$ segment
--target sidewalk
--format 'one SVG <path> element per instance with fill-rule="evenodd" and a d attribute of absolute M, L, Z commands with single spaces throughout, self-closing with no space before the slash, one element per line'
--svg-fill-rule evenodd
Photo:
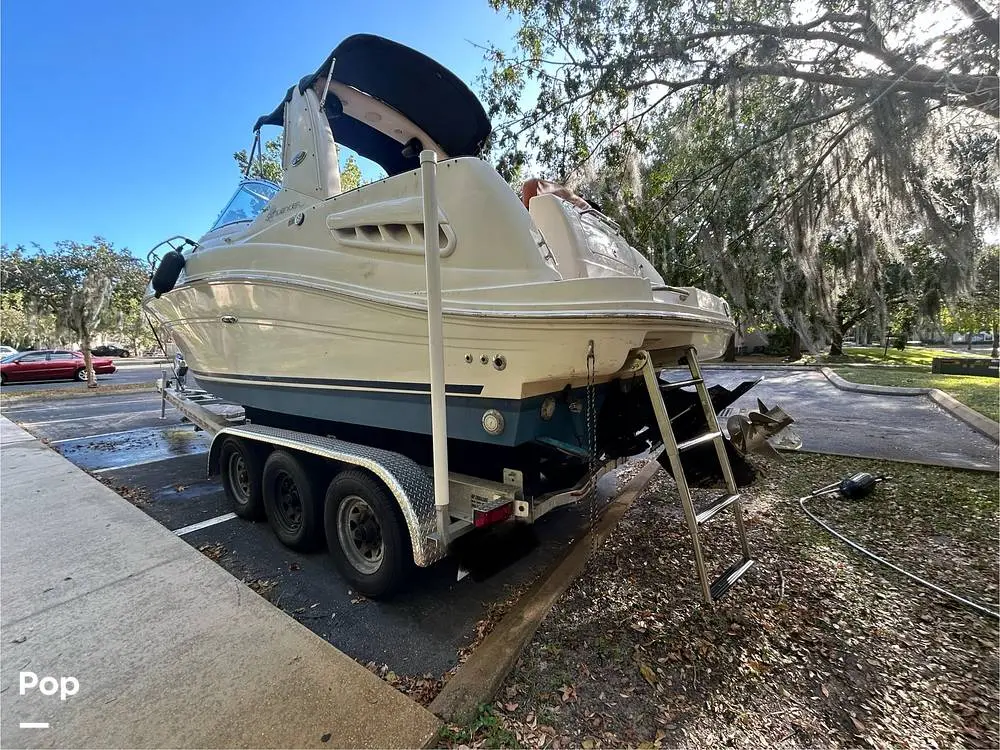
<path fill-rule="evenodd" d="M 271 605 L 176 536 L 8 420 L 0 416 L 0 470 L 2 477 L 0 548 L 3 663 L 0 669 L 0 733 L 5 747 L 422 747 L 434 737 L 440 722 L 434 716 Z M 78 680 L 79 691 L 63 700 L 32 690 L 20 696 L 19 672 Z M 19 728 L 21 722 L 49 723 L 46 729 Z"/>

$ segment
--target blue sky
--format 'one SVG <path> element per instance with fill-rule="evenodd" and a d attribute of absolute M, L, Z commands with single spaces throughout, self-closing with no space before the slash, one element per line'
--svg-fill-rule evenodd
<path fill-rule="evenodd" d="M 86 241 L 99 234 L 143 258 L 151 246 L 174 233 L 197 237 L 206 231 L 236 186 L 239 175 L 231 153 L 250 146 L 252 125 L 258 116 L 272 110 L 292 83 L 317 68 L 337 42 L 354 33 L 376 33 L 420 50 L 447 66 L 476 90 L 475 80 L 483 66 L 481 50 L 472 45 L 494 41 L 506 44 L 515 30 L 514 22 L 491 11 L 486 0 L 433 0 L 428 3 L 376 0 L 364 2 L 192 0 L 128 2 L 124 0 L 73 1 L 7 0 L 0 2 L 0 240 L 9 245 L 37 242 L 47 247 L 59 239 Z M 278 135 L 277 128 L 265 128 L 264 138 Z"/>

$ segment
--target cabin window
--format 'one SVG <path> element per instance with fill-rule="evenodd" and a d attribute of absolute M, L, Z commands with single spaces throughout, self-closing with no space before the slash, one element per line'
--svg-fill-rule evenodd
<path fill-rule="evenodd" d="M 213 225 L 210 231 L 229 224 L 254 220 L 263 210 L 272 197 L 280 190 L 279 186 L 273 183 L 255 180 L 242 182 L 234 195 Z"/>

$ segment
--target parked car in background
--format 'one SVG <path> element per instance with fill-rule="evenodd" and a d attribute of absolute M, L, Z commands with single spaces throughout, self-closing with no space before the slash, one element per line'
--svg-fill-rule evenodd
<path fill-rule="evenodd" d="M 85 381 L 87 377 L 82 353 L 63 350 L 40 350 L 13 354 L 0 359 L 0 382 L 5 384 L 11 382 L 64 379 Z M 113 374 L 117 368 L 109 357 L 92 357 L 92 363 L 96 374 Z"/>
<path fill-rule="evenodd" d="M 9 346 L 0 346 L 0 358 L 6 357 L 15 354 L 20 353 L 14 348 Z"/>
<path fill-rule="evenodd" d="M 91 353 L 96 356 L 107 357 L 129 357 L 131 352 L 127 349 L 114 344 L 104 344 L 91 349 Z"/>

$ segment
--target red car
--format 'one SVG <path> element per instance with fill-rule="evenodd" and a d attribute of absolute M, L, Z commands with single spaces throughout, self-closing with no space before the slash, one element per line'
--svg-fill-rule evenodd
<path fill-rule="evenodd" d="M 22 352 L 3 358 L 0 362 L 0 382 L 5 384 L 9 382 L 65 379 L 85 381 L 87 377 L 82 353 L 63 350 L 42 350 Z M 110 357 L 92 357 L 93 366 L 96 374 L 112 374 L 117 370 Z"/>

